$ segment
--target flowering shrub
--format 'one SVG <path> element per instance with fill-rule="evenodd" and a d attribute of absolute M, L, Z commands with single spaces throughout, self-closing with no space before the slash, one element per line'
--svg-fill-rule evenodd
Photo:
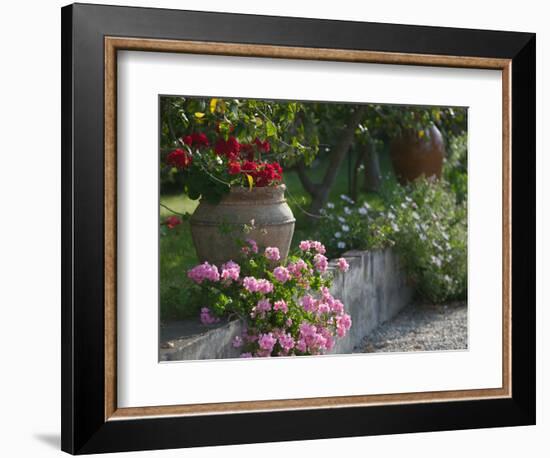
<path fill-rule="evenodd" d="M 325 219 L 320 227 L 320 236 L 327 241 L 327 250 L 332 257 L 350 249 L 378 249 L 393 245 L 403 261 L 409 277 L 415 288 L 417 294 L 420 298 L 434 302 L 465 298 L 467 287 L 467 212 L 465 200 L 457 204 L 455 195 L 443 180 L 437 181 L 420 179 L 404 187 L 398 185 L 387 191 L 383 202 L 374 205 L 366 202 L 356 203 L 346 196 L 342 196 L 342 202 L 337 204 L 328 203 L 323 212 Z"/>
<path fill-rule="evenodd" d="M 350 316 L 344 312 L 344 304 L 329 293 L 332 279 L 329 273 L 325 247 L 318 241 L 301 241 L 299 248 L 282 262 L 278 248 L 270 246 L 261 251 L 253 240 L 249 240 L 243 243 L 241 263 L 230 261 L 219 267 L 206 262 L 189 269 L 188 276 L 193 282 L 191 290 L 195 302 L 202 302 L 200 317 L 202 323 L 207 325 L 215 323 L 222 317 L 238 316 L 245 322 L 244 334 L 235 337 L 233 345 L 241 350 L 241 357 L 257 357 L 323 354 L 334 347 L 336 339 L 345 336 L 352 324 Z M 338 270 L 347 271 L 350 265 L 342 258 L 337 261 Z"/>
<path fill-rule="evenodd" d="M 211 142 L 205 133 L 196 132 L 179 139 L 182 148 L 176 148 L 166 156 L 165 164 L 182 172 L 184 176 L 184 184 L 188 195 L 193 199 L 197 199 L 201 196 L 207 200 L 214 203 L 218 202 L 231 186 L 261 187 L 277 185 L 282 181 L 282 169 L 278 162 L 262 160 L 262 156 L 271 151 L 270 143 L 256 138 L 252 143 L 241 143 L 233 136 L 222 136 Z"/>

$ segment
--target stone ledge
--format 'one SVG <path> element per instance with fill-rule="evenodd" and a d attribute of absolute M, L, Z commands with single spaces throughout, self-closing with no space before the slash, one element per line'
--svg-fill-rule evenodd
<path fill-rule="evenodd" d="M 390 319 L 409 303 L 412 297 L 412 292 L 397 255 L 390 249 L 371 251 L 350 250 L 343 255 L 350 265 L 350 271 L 343 273 L 337 270 L 335 261 L 330 262 L 329 267 L 335 276 L 331 291 L 334 296 L 341 299 L 352 319 L 352 326 L 345 338 L 337 340 L 335 347 L 331 353 L 336 354 L 351 353 L 357 345 L 377 327 Z M 171 323 L 161 327 L 161 340 L 160 361 L 237 358 L 240 351 L 231 345 L 233 337 L 241 334 L 242 326 L 241 321 L 233 321 L 212 327 L 201 325 L 196 319 Z"/>

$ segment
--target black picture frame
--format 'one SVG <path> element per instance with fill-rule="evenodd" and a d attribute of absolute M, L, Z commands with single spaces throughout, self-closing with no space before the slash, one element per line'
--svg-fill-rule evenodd
<path fill-rule="evenodd" d="M 80 4 L 62 7 L 62 387 L 62 450 L 76 454 L 325 438 L 524 425 L 535 424 L 535 100 L 535 34 L 525 33 L 339 21 Z M 105 420 L 104 224 L 104 40 L 106 36 L 202 41 L 436 55 L 511 59 L 512 153 L 511 205 L 512 209 L 512 394 L 511 398 L 263 412 Z"/>

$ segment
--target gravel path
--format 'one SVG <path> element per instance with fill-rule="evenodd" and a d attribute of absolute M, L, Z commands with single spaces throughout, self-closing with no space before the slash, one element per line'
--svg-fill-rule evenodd
<path fill-rule="evenodd" d="M 365 353 L 380 352 L 438 351 L 445 350 L 460 350 L 467 349 L 467 307 L 465 302 L 445 305 L 412 305 L 407 307 L 392 320 L 380 326 L 369 336 L 365 339 L 361 346 L 361 351 Z"/>

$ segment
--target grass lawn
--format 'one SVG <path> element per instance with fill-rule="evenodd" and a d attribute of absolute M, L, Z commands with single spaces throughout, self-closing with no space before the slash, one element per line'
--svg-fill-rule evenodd
<path fill-rule="evenodd" d="M 197 310 L 186 307 L 182 295 L 187 270 L 198 263 L 190 232 L 189 222 L 186 222 L 167 232 L 160 240 L 160 292 L 161 320 L 179 319 L 197 316 Z M 315 238 L 316 228 L 301 210 L 308 208 L 310 201 L 309 195 L 303 188 L 296 172 L 286 172 L 283 177 L 288 190 L 286 198 L 296 218 L 296 226 L 293 238 L 293 247 L 301 240 Z M 193 201 L 183 194 L 161 196 L 161 203 L 179 213 L 192 213 L 198 204 L 197 200 Z M 335 201 L 339 199 L 341 194 L 349 194 L 348 166 L 349 156 L 347 160 L 343 163 L 331 192 L 329 200 Z M 309 170 L 314 183 L 320 181 L 328 165 L 326 161 Z M 380 154 L 382 174 L 386 174 L 391 168 L 386 154 Z M 161 221 L 172 214 L 169 210 L 161 206 L 160 211 Z M 363 198 L 376 199 L 376 195 L 361 194 Z"/>

